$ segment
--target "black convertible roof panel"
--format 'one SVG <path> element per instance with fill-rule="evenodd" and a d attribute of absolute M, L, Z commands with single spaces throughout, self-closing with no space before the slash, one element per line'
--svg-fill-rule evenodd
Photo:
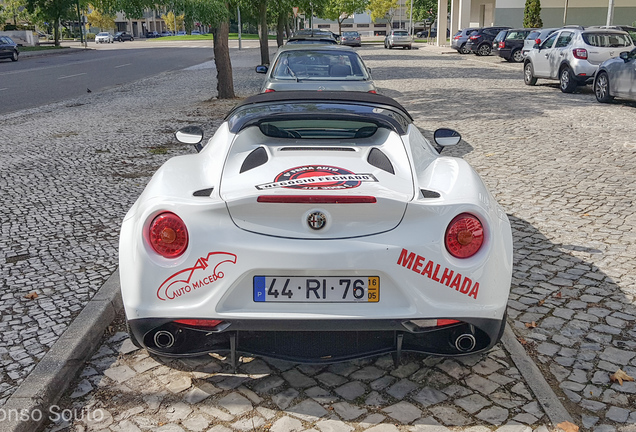
<path fill-rule="evenodd" d="M 226 119 L 230 117 L 237 110 L 249 105 L 264 103 L 272 103 L 279 102 L 283 103 L 298 102 L 311 102 L 315 101 L 322 102 L 340 102 L 352 104 L 371 104 L 388 106 L 402 111 L 411 121 L 413 120 L 409 113 L 403 106 L 393 99 L 383 95 L 363 92 L 318 91 L 286 91 L 280 92 L 261 93 L 247 98 L 230 112 L 226 117 Z"/>

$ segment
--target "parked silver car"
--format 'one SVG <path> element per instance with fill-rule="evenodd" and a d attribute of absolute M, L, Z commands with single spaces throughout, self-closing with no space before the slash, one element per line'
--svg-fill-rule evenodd
<path fill-rule="evenodd" d="M 256 67 L 256 73 L 265 73 L 266 77 L 261 88 L 261 92 L 307 90 L 330 91 L 355 91 L 377 93 L 369 71 L 358 54 L 352 48 L 340 45 L 321 45 L 292 44 L 281 47 L 276 54 L 269 68 L 263 65 Z"/>
<path fill-rule="evenodd" d="M 471 33 L 478 29 L 474 28 L 468 28 L 460 30 L 455 34 L 451 40 L 451 48 L 455 49 L 461 54 L 469 54 L 470 52 L 465 46 Z"/>
<path fill-rule="evenodd" d="M 606 103 L 617 97 L 629 99 L 636 101 L 636 48 L 630 52 L 622 51 L 618 57 L 607 60 L 600 65 L 594 81 L 594 89 L 596 98 L 599 102 Z"/>
<path fill-rule="evenodd" d="M 527 54 L 535 45 L 540 44 L 555 31 L 559 28 L 542 28 L 540 29 L 535 29 L 528 34 L 524 40 L 524 45 L 522 49 L 522 53 L 525 58 Z"/>
<path fill-rule="evenodd" d="M 386 36 L 384 40 L 384 47 L 390 49 L 395 47 L 399 47 L 406 48 L 410 50 L 412 47 L 412 38 L 409 33 L 405 30 L 391 30 Z"/>
<path fill-rule="evenodd" d="M 95 37 L 95 43 L 113 43 L 114 39 L 113 35 L 107 32 L 99 32 Z"/>
<path fill-rule="evenodd" d="M 350 46 L 354 46 L 361 47 L 361 38 L 360 34 L 356 31 L 344 31 L 340 39 L 340 44 Z"/>
<path fill-rule="evenodd" d="M 535 85 L 538 78 L 559 80 L 561 92 L 571 93 L 580 85 L 584 85 L 592 81 L 599 66 L 602 62 L 618 55 L 620 52 L 633 49 L 635 45 L 627 32 L 609 29 L 574 27 L 565 27 L 556 31 L 538 46 L 529 51 L 524 63 L 524 82 L 528 85 Z"/>

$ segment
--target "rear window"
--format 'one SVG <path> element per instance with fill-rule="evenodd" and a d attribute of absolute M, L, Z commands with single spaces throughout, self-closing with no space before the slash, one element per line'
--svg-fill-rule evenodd
<path fill-rule="evenodd" d="M 598 47 L 606 47 L 608 48 L 613 47 L 627 47 L 632 45 L 631 38 L 627 34 L 607 33 L 596 32 L 592 33 L 583 33 L 582 36 L 585 43 L 591 46 Z"/>
<path fill-rule="evenodd" d="M 497 35 L 495 39 L 494 38 L 494 42 L 498 42 L 503 41 L 506 35 L 506 31 L 500 31 Z"/>
<path fill-rule="evenodd" d="M 538 38 L 540 36 L 541 32 L 539 31 L 531 31 L 525 39 L 530 40 L 534 40 Z"/>
<path fill-rule="evenodd" d="M 406 31 L 394 31 L 394 35 L 399 36 L 408 36 L 408 32 Z"/>
<path fill-rule="evenodd" d="M 358 32 L 343 32 L 343 35 L 346 36 L 358 36 Z"/>
<path fill-rule="evenodd" d="M 527 31 L 510 31 L 507 36 L 505 40 L 518 40 L 520 41 L 524 39 L 529 32 Z"/>
<path fill-rule="evenodd" d="M 293 120 L 263 121 L 258 125 L 262 133 L 267 136 L 280 138 L 329 139 L 366 138 L 374 135 L 379 126 L 374 123 L 370 122 L 347 120 L 338 120 L 318 119 L 314 120 L 307 119 Z"/>
<path fill-rule="evenodd" d="M 364 80 L 369 79 L 367 71 L 358 55 L 354 52 L 338 51 L 324 51 L 309 49 L 305 50 L 291 51 L 281 53 L 276 62 L 272 76 L 277 79 L 309 79 Z"/>

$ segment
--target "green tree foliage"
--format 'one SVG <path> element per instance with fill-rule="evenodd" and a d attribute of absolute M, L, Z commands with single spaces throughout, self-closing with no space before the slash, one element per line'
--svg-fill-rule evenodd
<path fill-rule="evenodd" d="M 541 10 L 541 5 L 540 0 L 526 0 L 524 12 L 524 16 L 523 25 L 526 28 L 539 28 L 543 27 L 543 25 L 540 14 Z"/>
<path fill-rule="evenodd" d="M 424 21 L 429 21 L 431 22 L 435 20 L 437 16 L 437 8 L 438 4 L 437 0 L 413 0 L 413 19 L 415 22 Z"/>
<path fill-rule="evenodd" d="M 394 14 L 398 7 L 398 3 L 397 0 L 370 0 L 369 5 L 369 9 L 371 13 L 371 17 L 374 22 L 379 19 L 385 18 L 392 22 Z"/>
<path fill-rule="evenodd" d="M 369 6 L 369 0 L 330 0 L 326 6 L 323 16 L 328 19 L 333 20 L 338 22 L 339 29 L 339 33 L 342 34 L 341 26 L 343 21 L 353 14 L 363 12 Z"/>
<path fill-rule="evenodd" d="M 60 37 L 59 28 L 62 20 L 73 20 L 77 21 L 77 13 L 75 8 L 77 4 L 77 0 L 26 0 L 26 6 L 29 13 L 36 14 L 42 19 L 44 19 L 48 22 L 53 24 L 54 36 L 55 45 L 59 45 Z M 85 7 L 86 5 L 80 4 L 80 7 Z"/>
<path fill-rule="evenodd" d="M 167 25 L 169 31 L 176 35 L 176 32 L 183 27 L 184 21 L 184 14 L 174 16 L 176 15 L 172 11 L 168 11 L 166 14 L 162 14 L 161 17 Z"/>
<path fill-rule="evenodd" d="M 90 11 L 87 15 L 87 20 L 90 25 L 98 28 L 101 30 L 115 29 L 115 15 L 106 13 L 103 13 L 99 10 L 95 8 L 91 5 L 88 6 Z"/>
<path fill-rule="evenodd" d="M 33 22 L 31 15 L 26 8 L 26 0 L 5 0 L 4 4 L 0 4 L 0 26 L 7 22 L 11 22 L 15 25 L 24 24 L 29 24 Z"/>

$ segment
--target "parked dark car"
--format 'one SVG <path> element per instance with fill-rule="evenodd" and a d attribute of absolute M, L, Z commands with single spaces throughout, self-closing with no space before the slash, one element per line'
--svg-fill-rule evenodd
<path fill-rule="evenodd" d="M 133 41 L 134 39 L 132 35 L 127 32 L 123 31 L 125 32 L 117 32 L 114 37 L 114 41 L 120 41 L 118 42 L 129 41 Z"/>
<path fill-rule="evenodd" d="M 150 31 L 145 34 L 146 38 L 157 38 L 162 36 L 158 33 L 159 32 L 154 31 Z"/>
<path fill-rule="evenodd" d="M 512 27 L 499 26 L 501 27 L 486 27 L 476 30 L 471 33 L 465 46 L 467 50 L 479 56 L 486 56 L 491 54 L 492 50 L 492 43 L 498 33 L 502 30 L 510 29 Z"/>
<path fill-rule="evenodd" d="M 523 62 L 524 58 L 523 49 L 525 38 L 535 29 L 527 28 L 520 29 L 509 29 L 500 31 L 494 40 L 492 46 L 494 54 L 504 59 L 509 62 L 514 62 L 518 63 Z"/>
<path fill-rule="evenodd" d="M 469 38 L 470 34 L 474 31 L 479 29 L 473 28 L 460 29 L 456 34 L 455 34 L 451 40 L 451 48 L 455 49 L 461 54 L 468 54 L 471 52 L 466 49 L 466 44 Z"/>
<path fill-rule="evenodd" d="M 18 61 L 19 51 L 17 45 L 10 37 L 6 36 L 0 36 L 0 58 L 7 58 L 13 61 Z"/>
<path fill-rule="evenodd" d="M 416 37 L 420 38 L 429 37 L 429 32 L 428 30 L 424 30 L 416 33 Z M 434 28 L 430 30 L 430 37 L 437 37 L 437 28 Z M 451 30 L 447 29 L 447 38 L 450 37 L 450 31 Z"/>

